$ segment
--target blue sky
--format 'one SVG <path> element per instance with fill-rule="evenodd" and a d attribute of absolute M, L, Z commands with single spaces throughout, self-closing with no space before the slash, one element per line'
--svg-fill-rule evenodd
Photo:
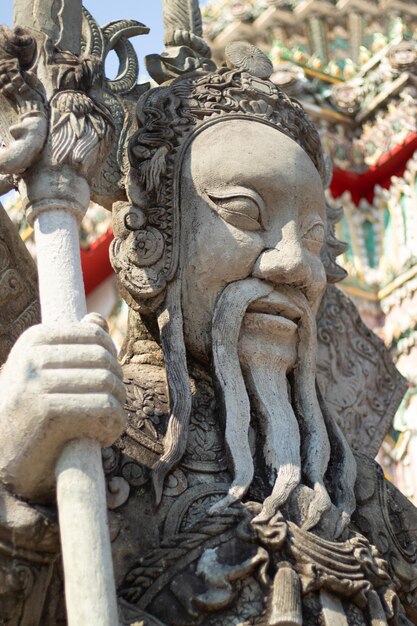
<path fill-rule="evenodd" d="M 141 74 L 145 72 L 143 58 L 146 54 L 162 52 L 163 48 L 162 5 L 162 0 L 120 0 L 116 2 L 112 0 L 84 0 L 84 4 L 99 24 L 103 25 L 111 21 L 124 18 L 133 18 L 143 23 L 151 29 L 149 36 L 141 36 L 132 40 L 138 53 L 141 69 Z M 0 0 L 0 24 L 12 25 L 13 0 Z M 110 57 L 106 67 L 109 77 L 113 78 L 117 68 L 116 60 Z M 206 4 L 206 0 L 202 0 L 200 4 Z"/>

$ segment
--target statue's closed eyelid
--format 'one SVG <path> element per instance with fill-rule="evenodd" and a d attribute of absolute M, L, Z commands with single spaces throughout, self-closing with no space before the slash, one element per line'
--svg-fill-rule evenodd
<path fill-rule="evenodd" d="M 217 213 L 227 222 L 239 228 L 247 230 L 259 230 L 264 227 L 263 221 L 265 206 L 261 197 L 254 191 L 249 189 L 237 187 L 218 190 L 206 190 L 205 194 Z"/>
<path fill-rule="evenodd" d="M 211 200 L 223 200 L 243 197 L 253 200 L 258 206 L 260 211 L 264 211 L 265 207 L 265 204 L 262 197 L 254 190 L 247 187 L 235 186 L 229 186 L 225 188 L 208 188 L 203 191 Z"/>

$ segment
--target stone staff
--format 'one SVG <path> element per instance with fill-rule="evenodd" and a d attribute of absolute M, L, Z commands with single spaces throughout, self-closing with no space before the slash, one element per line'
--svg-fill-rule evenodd
<path fill-rule="evenodd" d="M 15 0 L 15 31 L 4 28 L 0 34 L 0 84 L 1 108 L 0 131 L 7 144 L 0 157 L 0 176 L 17 175 L 19 189 L 28 220 L 35 230 L 42 322 L 49 325 L 81 321 L 87 311 L 81 266 L 79 242 L 79 224 L 87 209 L 90 199 L 89 181 L 96 165 L 107 154 L 112 138 L 112 122 L 105 107 L 100 101 L 101 68 L 97 59 L 79 57 L 81 36 L 81 0 L 63 0 L 59 3 L 49 0 Z M 69 626 L 115 626 L 119 624 L 107 516 L 105 484 L 101 456 L 101 445 L 111 445 L 115 438 L 114 433 L 103 436 L 100 441 L 82 438 L 67 444 L 56 466 L 56 487 L 65 578 L 65 588 Z"/>
<path fill-rule="evenodd" d="M 107 516 L 106 496 L 100 443 L 91 439 L 80 439 L 72 442 L 65 447 L 56 467 L 57 498 L 65 578 L 65 592 L 69 626 L 99 625 L 112 626 L 118 625 L 117 606 Z M 80 202 L 80 193 L 74 203 L 62 201 L 60 197 L 46 199 L 56 204 L 56 209 L 41 200 L 36 208 L 32 208 L 31 221 L 34 225 L 37 256 L 42 322 L 48 324 L 81 320 L 87 312 L 80 259 L 79 222 L 86 207 L 88 189 L 84 188 L 84 202 Z M 69 175 L 68 184 L 78 191 L 83 182 Z M 46 187 L 53 183 L 46 173 L 41 179 Z"/>

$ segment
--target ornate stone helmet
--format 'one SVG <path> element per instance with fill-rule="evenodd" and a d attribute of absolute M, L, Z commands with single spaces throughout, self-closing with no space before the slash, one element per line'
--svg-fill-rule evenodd
<path fill-rule="evenodd" d="M 140 98 L 137 109 L 139 130 L 130 141 L 129 156 L 133 174 L 129 191 L 131 203 L 118 203 L 115 207 L 115 240 L 112 250 L 112 262 L 130 304 L 140 310 L 154 310 L 158 307 L 166 285 L 174 276 L 177 268 L 180 225 L 179 188 L 178 181 L 183 155 L 194 137 L 205 128 L 224 119 L 252 119 L 276 128 L 299 144 L 312 160 L 321 177 L 325 188 L 329 183 L 330 174 L 323 156 L 319 135 L 298 102 L 290 98 L 269 80 L 273 67 L 267 56 L 252 44 L 237 42 L 229 45 L 226 51 L 228 66 L 212 71 L 194 71 L 147 92 Z M 327 212 L 328 221 L 326 241 L 322 251 L 322 259 L 330 282 L 337 282 L 345 276 L 345 272 L 336 262 L 336 256 L 345 250 L 345 246 L 334 237 L 334 226 L 341 213 L 328 205 Z"/>

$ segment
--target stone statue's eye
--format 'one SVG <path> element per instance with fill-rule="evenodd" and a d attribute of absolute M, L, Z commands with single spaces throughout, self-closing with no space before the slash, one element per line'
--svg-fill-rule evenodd
<path fill-rule="evenodd" d="M 260 218 L 260 210 L 256 201 L 249 196 L 239 195 L 227 197 L 216 197 L 209 194 L 211 201 L 216 205 L 218 214 L 228 223 L 238 228 L 252 231 L 261 229 Z"/>
<path fill-rule="evenodd" d="M 308 229 L 303 236 L 304 243 L 310 244 L 309 243 L 316 247 L 321 247 L 323 244 L 325 236 L 325 232 L 323 224 L 319 223 L 316 223 Z"/>

